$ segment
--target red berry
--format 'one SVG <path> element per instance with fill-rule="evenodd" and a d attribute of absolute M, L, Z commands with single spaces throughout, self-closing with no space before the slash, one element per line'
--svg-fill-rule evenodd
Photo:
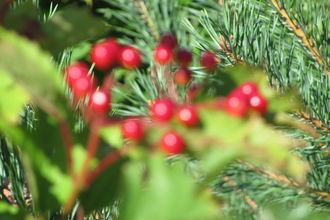
<path fill-rule="evenodd" d="M 249 104 L 252 109 L 262 114 L 265 114 L 267 111 L 268 104 L 267 99 L 260 94 L 258 93 L 252 94 L 249 100 Z"/>
<path fill-rule="evenodd" d="M 88 65 L 82 62 L 77 62 L 67 67 L 66 72 L 66 78 L 69 85 L 71 86 L 77 79 L 86 77 L 88 74 L 89 70 Z"/>
<path fill-rule="evenodd" d="M 175 83 L 179 85 L 183 85 L 182 86 L 187 84 L 191 79 L 191 74 L 192 74 L 190 70 L 189 69 L 185 67 L 183 67 L 179 68 L 175 73 L 174 78 Z"/>
<path fill-rule="evenodd" d="M 90 110 L 91 110 L 96 113 L 101 115 L 105 115 L 110 109 L 110 96 L 107 91 L 101 90 L 97 90 L 93 92 L 90 98 Z"/>
<path fill-rule="evenodd" d="M 126 46 L 122 48 L 119 54 L 119 62 L 121 65 L 123 67 L 127 69 L 133 69 L 139 67 L 141 63 L 141 56 L 140 51 L 135 48 L 131 46 Z"/>
<path fill-rule="evenodd" d="M 185 49 L 179 49 L 176 53 L 176 58 L 178 63 L 183 66 L 188 66 L 192 61 L 192 54 L 189 50 Z"/>
<path fill-rule="evenodd" d="M 185 146 L 183 138 L 177 133 L 173 131 L 172 131 L 165 133 L 162 137 L 160 143 L 161 148 L 168 154 L 180 154 L 184 152 Z"/>
<path fill-rule="evenodd" d="M 199 123 L 199 119 L 197 109 L 193 106 L 182 106 L 178 111 L 178 117 L 180 121 L 181 122 L 187 126 L 194 126 L 198 124 Z"/>
<path fill-rule="evenodd" d="M 96 68 L 104 70 L 112 67 L 116 64 L 117 60 L 117 57 L 120 50 L 120 46 L 115 39 L 110 39 L 103 41 L 95 44 L 92 49 L 90 53 L 91 61 L 95 64 Z"/>
<path fill-rule="evenodd" d="M 140 120 L 128 119 L 130 120 L 125 120 L 121 125 L 122 135 L 123 133 L 124 138 L 138 141 L 142 139 L 144 134 L 142 122 Z"/>
<path fill-rule="evenodd" d="M 75 97 L 78 98 L 82 98 L 89 94 L 92 90 L 93 86 L 93 81 L 89 75 L 80 78 L 76 80 L 72 83 L 72 91 Z"/>
<path fill-rule="evenodd" d="M 154 54 L 153 54 L 155 61 L 162 65 L 164 65 L 168 63 L 172 60 L 173 56 L 173 49 L 165 45 L 160 44 L 154 51 Z"/>
<path fill-rule="evenodd" d="M 172 117 L 174 113 L 174 108 L 175 106 L 173 102 L 168 98 L 160 98 L 162 99 L 157 99 L 151 106 L 150 110 L 153 118 L 160 121 L 169 121 Z"/>
<path fill-rule="evenodd" d="M 210 51 L 206 51 L 202 56 L 200 61 L 201 65 L 207 69 L 209 71 L 214 71 L 216 69 L 217 65 L 216 55 L 212 52 Z"/>
<path fill-rule="evenodd" d="M 225 101 L 224 106 L 224 107 L 227 112 L 232 115 L 240 117 L 244 117 L 248 111 L 248 108 L 249 106 L 245 97 L 236 96 L 234 95 L 230 95 L 230 97 L 229 95 Z"/>
<path fill-rule="evenodd" d="M 256 84 L 253 82 L 246 82 L 242 84 L 237 88 L 248 98 L 252 96 L 251 95 L 256 93 L 258 92 L 258 88 Z"/>
<path fill-rule="evenodd" d="M 160 44 L 161 45 L 167 46 L 169 48 L 173 49 L 175 48 L 177 44 L 177 40 L 176 38 L 173 34 L 169 33 L 165 34 L 161 37 Z"/>

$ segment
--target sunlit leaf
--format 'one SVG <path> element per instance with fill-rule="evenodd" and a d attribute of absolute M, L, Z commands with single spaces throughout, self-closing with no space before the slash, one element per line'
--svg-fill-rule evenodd
<path fill-rule="evenodd" d="M 0 68 L 4 74 L 8 74 L 17 84 L 22 86 L 26 92 L 28 92 L 34 102 L 50 114 L 60 118 L 66 118 L 67 106 L 64 94 L 64 86 L 61 75 L 51 60 L 51 57 L 40 50 L 37 45 L 13 33 L 0 28 Z"/>
<path fill-rule="evenodd" d="M 184 173 L 183 164 L 178 162 L 174 163 L 170 166 L 165 162 L 165 158 L 157 154 L 158 155 L 152 155 L 145 171 L 143 164 L 136 162 L 132 162 L 125 167 L 125 181 L 123 193 L 123 201 L 121 205 L 121 219 L 137 220 L 152 219 L 164 220 L 201 219 L 216 217 L 217 209 L 209 194 L 198 190 L 198 186 L 194 182 L 191 177 Z M 144 173 L 148 173 L 147 177 Z"/>

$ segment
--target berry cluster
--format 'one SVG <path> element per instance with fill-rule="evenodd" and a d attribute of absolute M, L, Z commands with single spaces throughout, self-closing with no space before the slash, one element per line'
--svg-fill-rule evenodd
<path fill-rule="evenodd" d="M 167 65 L 174 61 L 179 66 L 175 72 L 174 77 L 174 81 L 177 85 L 182 86 L 186 85 L 191 79 L 192 72 L 188 67 L 191 63 L 193 59 L 193 54 L 188 49 L 182 48 L 178 48 L 177 40 L 174 35 L 170 34 L 166 34 L 162 36 L 162 37 L 159 43 L 155 49 L 153 53 L 154 60 L 161 65 Z M 208 71 L 214 71 L 217 66 L 217 62 L 216 57 L 214 53 L 207 50 L 201 57 L 200 61 L 201 65 Z"/>
<path fill-rule="evenodd" d="M 230 92 L 230 93 L 226 98 L 224 102 L 224 108 L 229 114 L 240 117 L 244 117 L 250 109 L 251 109 L 263 115 L 267 112 L 267 100 L 259 91 L 257 85 L 253 82 L 245 82 Z"/>
<path fill-rule="evenodd" d="M 80 61 L 69 66 L 66 70 L 66 79 L 68 84 L 71 89 L 75 99 L 89 98 L 89 106 L 88 110 L 92 113 L 98 115 L 105 115 L 109 112 L 111 99 L 110 94 L 105 85 L 106 81 L 104 83 L 101 88 L 97 88 L 96 77 L 90 72 L 87 64 Z M 124 68 L 129 69 L 133 69 L 139 67 L 141 63 L 141 54 L 137 49 L 131 46 L 121 45 L 113 38 L 110 38 L 94 44 L 90 52 L 90 59 L 92 63 L 94 63 L 96 68 L 105 71 L 115 67 L 119 65 Z"/>
<path fill-rule="evenodd" d="M 135 48 L 131 46 L 120 45 L 114 38 L 110 38 L 105 40 L 98 43 L 94 44 L 90 53 L 90 57 L 91 61 L 95 64 L 95 67 L 101 70 L 107 70 L 114 67 L 118 64 L 123 67 L 127 69 L 133 69 L 139 67 L 141 63 L 141 55 L 139 51 Z"/>
<path fill-rule="evenodd" d="M 184 105 L 177 108 L 175 104 L 171 99 L 167 98 L 159 98 L 153 102 L 150 106 L 150 113 L 153 120 L 157 123 L 164 123 L 168 122 L 172 119 L 175 118 L 182 124 L 188 127 L 192 127 L 198 125 L 199 121 L 198 112 L 196 107 L 192 105 Z M 160 141 L 160 146 L 165 153 L 169 154 L 178 154 L 183 152 L 185 148 L 183 139 L 180 134 L 174 131 L 169 131 L 163 135 Z M 144 135 L 144 126 L 142 121 L 138 119 L 129 119 L 124 121 L 121 125 L 121 129 L 124 137 L 131 140 L 138 141 L 142 139 Z"/>
<path fill-rule="evenodd" d="M 66 79 L 68 84 L 72 91 L 75 100 L 83 99 L 88 101 L 88 111 L 95 115 L 106 116 L 111 108 L 111 99 L 110 92 L 112 84 L 109 87 L 109 77 L 104 80 L 102 85 L 98 87 L 96 78 L 91 72 L 87 64 L 82 62 L 78 62 L 69 66 L 66 71 Z M 129 70 L 137 68 L 141 65 L 141 55 L 138 49 L 131 46 L 121 45 L 113 38 L 110 38 L 94 44 L 90 52 L 90 59 L 97 69 L 104 71 L 108 71 L 118 66 Z M 178 47 L 177 39 L 171 34 L 164 34 L 159 43 L 154 50 L 153 55 L 156 65 L 165 66 L 174 63 L 178 66 L 173 76 L 173 82 L 178 86 L 186 86 L 191 80 L 192 71 L 188 67 L 193 60 L 193 54 L 187 49 Z M 169 123 L 172 119 L 189 128 L 199 125 L 200 122 L 198 112 L 198 108 L 205 106 L 202 104 L 190 104 L 179 104 L 172 100 L 179 101 L 172 97 L 162 97 L 153 101 L 149 107 L 149 113 L 154 123 Z M 229 95 L 221 101 L 221 107 L 230 114 L 239 117 L 244 117 L 248 112 L 251 109 L 263 115 L 267 110 L 267 99 L 260 94 L 257 85 L 253 82 L 246 82 L 231 91 Z M 124 138 L 136 142 L 140 141 L 144 138 L 147 126 L 145 122 L 139 118 L 130 118 L 121 122 L 121 131 Z M 185 143 L 183 137 L 176 131 L 169 129 L 161 138 L 159 142 L 159 146 L 166 154 L 179 154 L 184 152 L 185 148 Z M 200 64 L 208 71 L 214 71 L 217 67 L 218 62 L 215 54 L 210 51 L 206 51 L 200 58 Z M 197 89 L 193 87 L 188 91 L 188 97 L 194 96 L 189 92 L 196 93 Z"/>

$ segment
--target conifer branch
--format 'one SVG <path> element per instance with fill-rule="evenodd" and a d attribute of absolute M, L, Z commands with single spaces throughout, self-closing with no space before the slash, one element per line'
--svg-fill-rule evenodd
<path fill-rule="evenodd" d="M 150 16 L 149 12 L 143 0 L 141 0 L 136 2 L 140 10 L 139 10 L 142 16 L 142 17 L 145 21 L 149 27 L 151 34 L 156 38 L 154 39 L 159 40 L 160 36 L 158 32 L 157 28 L 155 24 Z"/>
<path fill-rule="evenodd" d="M 330 134 L 330 128 L 325 125 L 319 120 L 313 117 L 307 113 L 305 112 L 296 112 L 296 115 L 303 119 L 303 120 L 307 121 L 313 125 L 315 127 L 321 130 Z"/>
<path fill-rule="evenodd" d="M 272 3 L 278 12 L 281 14 L 284 21 L 297 37 L 300 38 L 302 45 L 306 47 L 315 60 L 325 69 L 325 65 L 319 51 L 312 40 L 313 39 L 308 38 L 304 31 L 299 24 L 298 21 L 290 17 L 290 16 L 281 3 L 276 0 L 271 0 Z"/>
<path fill-rule="evenodd" d="M 310 187 L 291 180 L 285 176 L 281 175 L 278 175 L 270 171 L 263 170 L 256 167 L 250 163 L 246 162 L 243 162 L 244 166 L 245 165 L 252 170 L 260 174 L 265 175 L 269 178 L 287 185 L 303 190 L 305 192 L 312 193 L 316 194 L 322 198 L 324 198 L 330 200 L 330 193 L 328 192 L 321 191 L 314 189 Z"/>
<path fill-rule="evenodd" d="M 246 202 L 254 211 L 258 209 L 258 205 L 244 192 L 240 189 L 238 187 L 235 191 L 243 196 L 243 197 Z M 227 177 L 224 177 L 224 179 L 230 186 L 237 187 L 237 183 L 231 178 L 229 176 L 225 176 Z"/>
<path fill-rule="evenodd" d="M 232 49 L 230 44 L 225 38 L 223 35 L 220 35 L 219 41 L 220 39 L 219 45 L 220 47 L 233 62 L 235 64 L 239 63 L 240 64 L 244 63 L 244 60 L 239 55 L 235 56 Z M 230 37 L 231 39 L 229 40 L 232 40 L 232 36 Z"/>

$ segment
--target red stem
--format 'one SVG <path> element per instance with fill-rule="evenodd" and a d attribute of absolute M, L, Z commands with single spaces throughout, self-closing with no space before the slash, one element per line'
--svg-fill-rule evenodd
<path fill-rule="evenodd" d="M 167 69 L 169 68 L 165 68 L 164 72 L 164 76 L 166 81 L 167 88 L 168 88 L 169 95 L 177 104 L 179 100 L 179 96 L 177 91 L 176 86 L 173 80 L 173 78 L 169 70 Z"/>
<path fill-rule="evenodd" d="M 85 160 L 83 166 L 82 170 L 78 178 L 79 184 L 83 183 L 83 187 L 85 185 L 85 181 L 84 181 L 87 175 L 88 175 L 90 163 L 96 154 L 97 150 L 99 146 L 100 140 L 99 134 L 99 130 L 102 125 L 102 120 L 100 119 L 95 119 L 95 120 L 94 124 L 91 125 L 91 129 L 90 134 L 88 139 L 87 148 L 87 155 Z"/>
<path fill-rule="evenodd" d="M 72 161 L 72 149 L 73 143 L 72 136 L 71 134 L 69 125 L 66 122 L 62 121 L 61 121 L 59 125 L 60 127 L 60 133 L 62 137 L 63 142 L 65 147 L 65 151 L 67 160 L 67 166 L 70 174 L 71 173 L 73 172 Z"/>
<path fill-rule="evenodd" d="M 127 152 L 129 148 L 128 146 L 125 147 L 125 146 L 120 149 L 112 152 L 102 159 L 96 168 L 87 176 L 86 181 L 86 185 L 90 185 L 103 171 L 113 164 L 119 159 L 121 158 L 121 156 Z"/>

